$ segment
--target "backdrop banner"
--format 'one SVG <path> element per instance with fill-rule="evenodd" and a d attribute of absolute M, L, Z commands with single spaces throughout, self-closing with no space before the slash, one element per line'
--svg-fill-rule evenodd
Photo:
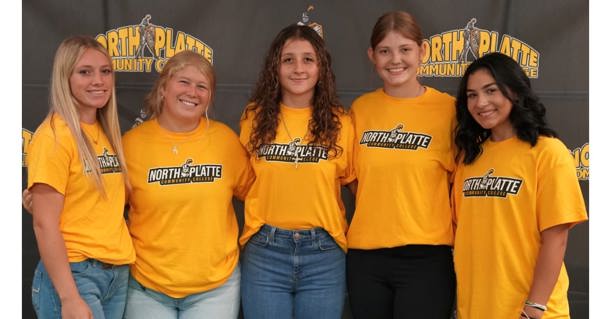
<path fill-rule="evenodd" d="M 366 55 L 372 26 L 380 15 L 390 10 L 404 10 L 413 14 L 421 25 L 428 48 L 419 72 L 423 83 L 455 96 L 460 76 L 474 59 L 489 52 L 502 52 L 516 60 L 527 74 L 546 107 L 549 124 L 572 151 L 583 194 L 588 205 L 589 177 L 588 24 L 588 2 L 580 0 L 500 1 L 403 0 L 351 1 L 332 0 L 304 1 L 269 0 L 249 1 L 230 0 L 216 1 L 101 0 L 96 1 L 60 0 L 29 0 L 22 3 L 23 88 L 22 165 L 23 189 L 27 183 L 26 149 L 33 133 L 48 112 L 48 90 L 54 52 L 61 41 L 71 35 L 84 34 L 93 36 L 106 47 L 113 60 L 115 70 L 120 122 L 123 132 L 144 120 L 143 100 L 168 58 L 183 50 L 195 50 L 213 63 L 217 76 L 217 90 L 210 115 L 238 132 L 238 122 L 256 80 L 271 41 L 280 29 L 292 23 L 307 24 L 323 34 L 331 55 L 340 100 L 348 108 L 357 96 L 380 87 L 381 83 Z M 588 222 L 571 230 L 565 261 L 570 277 L 569 295 L 572 319 L 588 318 L 589 265 Z M 31 302 L 31 287 L 34 268 L 39 258 L 30 215 L 24 211 L 22 218 L 23 318 L 34 318 Z M 354 206 L 353 199 L 344 188 L 343 193 L 350 221 Z M 240 228 L 243 223 L 243 204 L 235 202 Z M 352 318 L 346 303 L 344 318 Z"/>

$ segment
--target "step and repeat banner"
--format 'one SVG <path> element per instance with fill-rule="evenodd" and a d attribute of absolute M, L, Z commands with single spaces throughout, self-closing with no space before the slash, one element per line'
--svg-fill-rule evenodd
<path fill-rule="evenodd" d="M 65 37 L 77 34 L 92 35 L 109 50 L 115 71 L 121 129 L 125 131 L 144 120 L 143 100 L 168 58 L 183 50 L 195 50 L 212 62 L 217 73 L 217 89 L 211 116 L 238 131 L 238 121 L 262 66 L 264 56 L 274 36 L 285 26 L 296 22 L 309 25 L 322 33 L 332 56 L 339 97 L 347 108 L 359 94 L 379 88 L 381 83 L 366 55 L 371 30 L 377 18 L 389 10 L 404 10 L 413 14 L 421 25 L 428 48 L 419 71 L 423 83 L 455 96 L 460 77 L 473 59 L 489 52 L 501 52 L 510 56 L 522 66 L 546 107 L 549 122 L 572 152 L 583 194 L 588 203 L 589 154 L 588 97 L 588 2 L 584 0 L 502 1 L 473 0 L 469 1 L 436 0 L 366 1 L 321 0 L 317 1 L 268 0 L 178 1 L 143 0 L 99 1 L 57 0 L 53 1 L 29 0 L 22 3 L 23 94 L 22 98 L 23 188 L 27 179 L 25 163 L 27 146 L 34 131 L 47 114 L 49 81 L 55 49 Z M 588 258 L 588 222 L 571 230 L 565 262 L 570 275 L 570 300 L 572 317 L 577 319 L 588 318 Z M 30 215 L 23 211 L 22 243 L 23 318 L 34 318 L 31 303 L 31 283 L 34 267 L 39 258 Z M 349 220 L 353 211 L 353 199 L 344 191 Z M 239 221 L 243 223 L 243 206 L 236 201 Z M 352 318 L 346 308 L 344 318 Z"/>

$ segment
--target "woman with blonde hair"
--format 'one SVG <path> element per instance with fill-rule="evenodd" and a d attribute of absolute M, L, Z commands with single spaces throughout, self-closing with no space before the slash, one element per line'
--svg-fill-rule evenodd
<path fill-rule="evenodd" d="M 240 304 L 240 276 L 238 238 L 238 226 L 232 202 L 233 195 L 243 199 L 253 178 L 246 154 L 236 134 L 226 125 L 208 118 L 208 110 L 212 103 L 215 87 L 215 74 L 212 66 L 202 55 L 189 51 L 182 51 L 168 60 L 146 99 L 145 106 L 150 119 L 124 134 L 123 140 L 132 189 L 129 199 L 129 225 L 137 255 L 136 261 L 131 268 L 125 319 L 170 318 L 237 318 Z"/>
<path fill-rule="evenodd" d="M 32 299 L 38 318 L 121 318 L 124 312 L 128 274 L 128 265 L 135 260 L 135 253 L 123 215 L 127 182 L 125 164 L 121 143 L 111 59 L 103 47 L 91 37 L 75 36 L 64 40 L 57 49 L 53 65 L 50 93 L 50 113 L 38 128 L 30 144 L 28 162 L 28 188 L 32 195 L 33 224 L 41 258 L 33 276 Z"/>

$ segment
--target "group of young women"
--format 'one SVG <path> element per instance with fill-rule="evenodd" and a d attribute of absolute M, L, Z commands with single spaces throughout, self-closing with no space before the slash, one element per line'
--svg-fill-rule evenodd
<path fill-rule="evenodd" d="M 245 318 L 341 318 L 347 291 L 353 318 L 451 318 L 457 294 L 457 318 L 568 318 L 567 276 L 562 262 L 569 228 L 588 218 L 569 152 L 544 122 L 545 109 L 533 92 L 528 79 L 513 59 L 495 52 L 472 62 L 462 79 L 456 98 L 420 83 L 416 74 L 425 50 L 421 29 L 409 13 L 397 11 L 382 15 L 373 28 L 368 55 L 384 86 L 357 98 L 347 113 L 337 98 L 331 58 L 321 37 L 308 26 L 291 25 L 281 30 L 271 44 L 256 86 L 241 119 L 239 138 L 228 126 L 207 117 L 216 88 L 214 70 L 205 58 L 188 50 L 177 54 L 168 61 L 145 102 L 149 119 L 120 138 L 111 61 L 103 47 L 89 37 L 70 37 L 58 47 L 53 67 L 50 114 L 36 132 L 29 148 L 28 182 L 35 232 L 41 255 L 31 293 L 38 318 L 237 318 L 241 304 Z M 348 228 L 340 190 L 346 184 L 355 194 L 356 210 Z M 245 200 L 245 224 L 240 237 L 231 198 Z M 127 223 L 123 217 L 123 205 L 129 205 Z"/>

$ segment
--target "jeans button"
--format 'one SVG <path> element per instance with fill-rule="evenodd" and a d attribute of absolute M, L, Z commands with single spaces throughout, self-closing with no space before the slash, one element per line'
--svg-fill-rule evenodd
<path fill-rule="evenodd" d="M 301 237 L 302 236 L 298 233 L 294 233 L 293 237 L 295 241 L 296 240 L 299 240 Z"/>

